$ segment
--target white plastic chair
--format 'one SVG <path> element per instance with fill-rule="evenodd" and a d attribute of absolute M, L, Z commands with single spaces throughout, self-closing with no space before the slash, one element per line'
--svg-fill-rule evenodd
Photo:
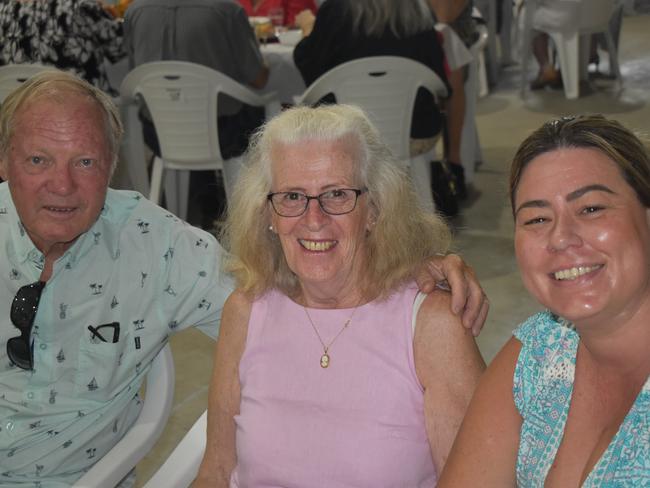
<path fill-rule="evenodd" d="M 201 415 L 158 470 L 144 486 L 144 488 L 183 488 L 189 486 L 196 476 L 205 450 L 206 442 L 207 418 L 207 410 Z"/>
<path fill-rule="evenodd" d="M 553 29 L 548 28 L 543 30 L 551 37 L 557 50 L 566 99 L 575 99 L 579 97 L 579 90 L 580 80 L 587 80 L 587 72 L 591 34 L 602 33 L 605 37 L 609 54 L 611 70 L 615 75 L 619 85 L 622 81 L 618 60 L 617 48 L 611 34 L 609 26 L 610 19 L 617 6 L 617 0 L 581 0 L 577 24 L 570 26 L 567 30 Z M 532 30 L 532 19 L 534 11 L 535 1 L 529 6 L 527 1 L 524 28 L 522 52 L 522 69 L 521 90 L 524 94 L 527 84 L 527 71 L 531 48 Z"/>
<path fill-rule="evenodd" d="M 224 160 L 221 153 L 217 128 L 218 96 L 220 92 L 249 105 L 267 107 L 267 113 L 279 110 L 279 103 L 275 102 L 275 94 L 271 93 L 261 96 L 223 74 L 204 66 L 192 63 L 176 61 L 160 61 L 140 65 L 127 74 L 121 85 L 120 93 L 124 103 L 142 97 L 150 111 L 160 144 L 161 157 L 155 157 L 151 177 L 149 199 L 156 203 L 160 203 L 163 173 L 169 170 L 180 170 L 173 174 L 168 172 L 165 181 L 165 193 L 168 209 L 183 219 L 187 217 L 187 207 L 189 188 L 189 170 L 222 170 L 227 200 L 242 162 L 240 157 Z M 144 162 L 130 161 L 130 164 L 145 164 Z"/>
<path fill-rule="evenodd" d="M 0 103 L 2 103 L 7 96 L 29 78 L 41 72 L 51 70 L 56 70 L 56 67 L 37 64 L 7 64 L 9 65 L 0 66 Z"/>
<path fill-rule="evenodd" d="M 410 137 L 412 114 L 418 89 L 423 88 L 431 92 L 436 100 L 447 95 L 447 88 L 437 74 L 425 65 L 407 58 L 391 56 L 379 56 L 362 58 L 339 65 L 321 76 L 311 84 L 297 102 L 302 104 L 313 105 L 330 93 L 334 95 L 338 103 L 350 104 L 360 106 L 368 115 L 379 131 L 383 140 L 388 146 L 396 158 L 409 166 L 409 171 L 416 191 L 425 207 L 434 210 L 434 205 L 431 192 L 430 156 L 425 154 L 411 159 L 410 152 Z"/>
<path fill-rule="evenodd" d="M 146 379 L 146 389 L 143 407 L 136 422 L 120 441 L 81 478 L 73 486 L 77 488 L 113 488 L 132 471 L 136 465 L 151 449 L 164 429 L 171 411 L 174 390 L 175 378 L 174 364 L 170 347 L 168 343 L 158 354 L 153 361 Z"/>

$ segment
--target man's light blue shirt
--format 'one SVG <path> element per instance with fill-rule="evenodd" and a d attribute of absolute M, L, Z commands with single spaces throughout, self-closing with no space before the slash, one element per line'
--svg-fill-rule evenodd
<path fill-rule="evenodd" d="M 12 300 L 20 287 L 38 281 L 43 267 L 44 258 L 24 230 L 11 199 L 7 183 L 0 185 L 0 242 L 2 257 L 0 264 L 0 485 L 56 487 L 69 485 L 109 450 L 125 433 L 137 417 L 141 402 L 137 393 L 153 359 L 174 332 L 196 324 L 212 337 L 216 337 L 222 307 L 233 286 L 230 278 L 220 274 L 220 261 L 224 251 L 212 235 L 188 225 L 135 192 L 109 190 L 101 215 L 91 229 L 80 237 L 54 265 L 53 272 L 43 291 L 32 333 L 35 370 L 25 371 L 13 365 L 6 354 L 7 339 L 20 335 L 9 319 Z M 101 341 L 87 328 L 119 322 L 119 341 L 112 343 L 112 330 L 106 334 L 108 342 Z"/>

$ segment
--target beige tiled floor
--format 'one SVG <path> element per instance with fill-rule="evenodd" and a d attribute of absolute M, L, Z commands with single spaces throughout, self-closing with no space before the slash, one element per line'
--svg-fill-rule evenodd
<path fill-rule="evenodd" d="M 610 82 L 599 81 L 597 90 L 586 88 L 580 100 L 567 101 L 559 90 L 530 93 L 522 100 L 518 95 L 519 72 L 517 66 L 502 69 L 498 85 L 489 96 L 479 101 L 477 120 L 483 151 L 483 164 L 476 175 L 475 186 L 480 193 L 464 211 L 457 225 L 456 248 L 475 269 L 491 301 L 491 312 L 478 342 L 485 357 L 489 361 L 508 337 L 513 327 L 538 307 L 522 287 L 517 271 L 511 243 L 512 223 L 505 195 L 507 167 L 518 143 L 533 129 L 554 116 L 583 112 L 601 112 L 647 134 L 650 129 L 650 60 L 648 55 L 650 16 L 625 17 L 619 55 L 625 83 L 620 93 L 613 89 Z M 212 341 L 197 331 L 188 329 L 172 339 L 177 374 L 175 403 L 169 424 L 154 449 L 137 467 L 138 487 L 143 485 L 207 405 L 207 385 L 211 368 Z"/>

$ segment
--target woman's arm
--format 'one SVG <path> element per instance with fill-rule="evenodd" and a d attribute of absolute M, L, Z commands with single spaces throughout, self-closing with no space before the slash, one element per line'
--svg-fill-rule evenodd
<path fill-rule="evenodd" d="M 455 488 L 479 486 L 489 488 L 516 487 L 516 462 L 520 431 L 522 420 L 515 406 L 513 395 L 513 374 L 522 344 L 516 338 L 511 338 L 491 363 L 481 380 L 463 422 L 437 488 L 451 487 Z"/>
<path fill-rule="evenodd" d="M 416 372 L 424 390 L 425 417 L 427 433 L 432 452 L 435 467 L 438 474 L 442 471 L 455 437 L 475 388 L 484 369 L 485 365 L 471 332 L 461 326 L 459 316 L 451 312 L 451 298 L 448 293 L 440 290 L 429 295 L 422 304 L 417 316 L 414 344 L 414 353 Z"/>
<path fill-rule="evenodd" d="M 222 315 L 220 331 L 216 342 L 212 377 L 209 391 L 207 437 L 206 450 L 196 479 L 193 484 L 194 488 L 209 487 L 213 488 L 228 487 L 230 476 L 236 464 L 235 426 L 234 417 L 239 411 L 240 402 L 239 363 L 245 347 L 249 317 L 252 304 L 251 299 L 239 291 L 234 291 L 225 303 Z"/>

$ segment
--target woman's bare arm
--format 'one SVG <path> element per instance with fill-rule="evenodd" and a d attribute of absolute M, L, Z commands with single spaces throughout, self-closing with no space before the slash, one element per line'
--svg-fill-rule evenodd
<path fill-rule="evenodd" d="M 437 488 L 456 488 L 480 486 L 487 488 L 516 487 L 516 460 L 519 443 L 519 434 L 522 421 L 514 403 L 513 392 L 513 376 L 521 345 L 515 338 L 511 338 L 491 363 L 481 380 L 463 422 Z"/>
<path fill-rule="evenodd" d="M 207 425 L 207 441 L 205 453 L 196 479 L 193 484 L 194 488 L 210 487 L 215 488 L 228 487 L 230 476 L 236 464 L 235 427 L 234 416 L 239 412 L 240 400 L 239 365 L 245 346 L 249 318 L 252 302 L 248 297 L 239 291 L 235 291 L 228 297 L 223 310 L 220 331 L 215 347 L 214 362 L 209 394 Z"/>
<path fill-rule="evenodd" d="M 416 371 L 419 379 L 424 388 L 425 414 L 426 426 L 436 472 L 441 472 L 475 388 L 484 369 L 485 365 L 471 332 L 460 325 L 460 317 L 451 312 L 451 298 L 449 294 L 439 290 L 429 295 L 422 304 L 418 313 L 414 344 L 414 351 Z"/>

